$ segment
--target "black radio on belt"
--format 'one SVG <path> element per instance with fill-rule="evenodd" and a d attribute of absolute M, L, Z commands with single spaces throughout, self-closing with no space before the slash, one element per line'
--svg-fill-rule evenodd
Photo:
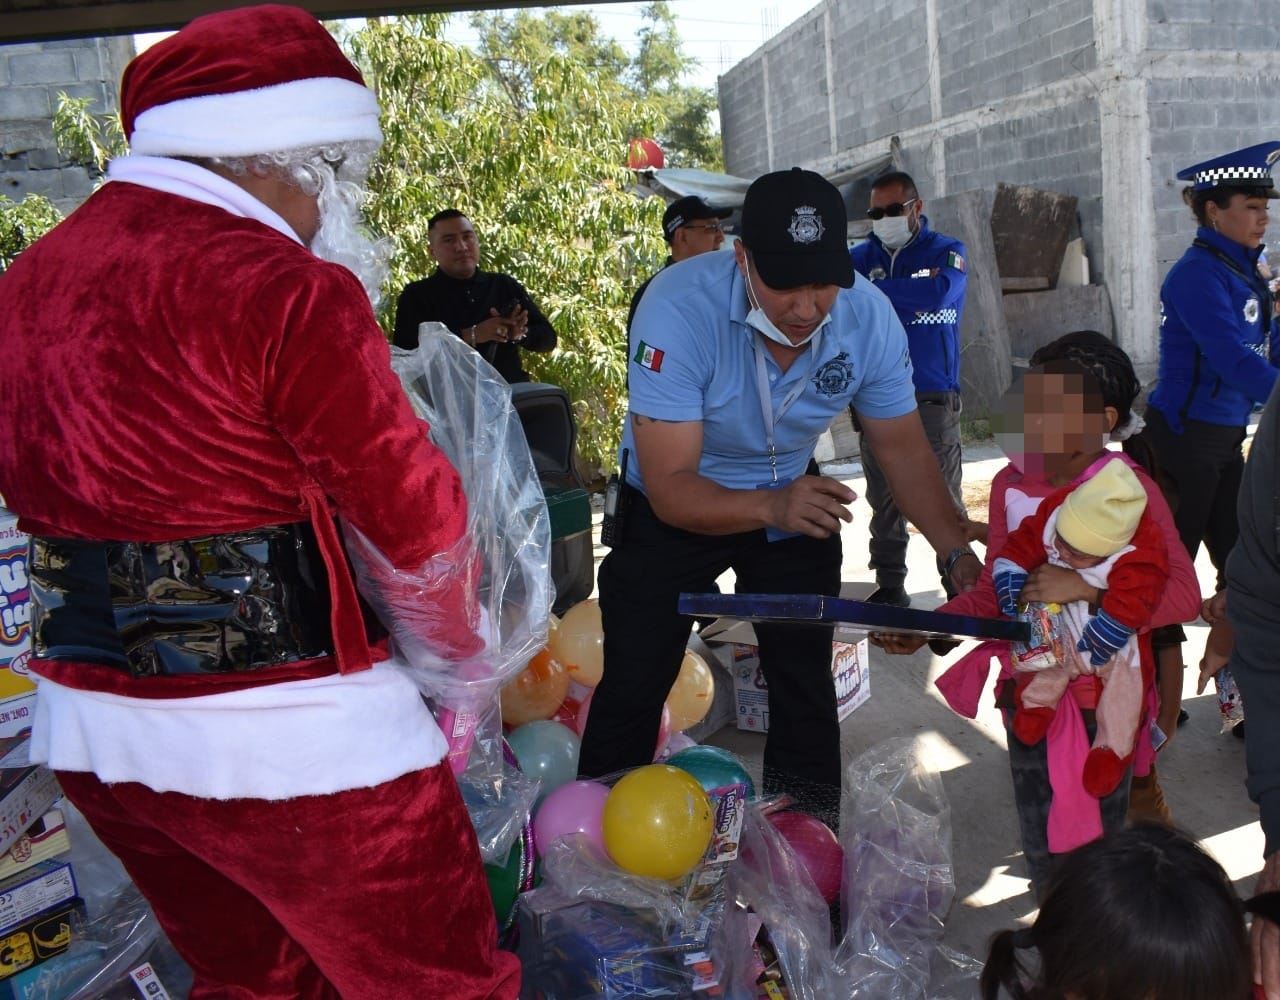
<path fill-rule="evenodd" d="M 626 478 L 629 450 L 623 449 L 619 473 L 611 475 L 607 483 L 601 529 L 601 544 L 611 547 L 617 547 L 623 541 L 630 490 Z"/>

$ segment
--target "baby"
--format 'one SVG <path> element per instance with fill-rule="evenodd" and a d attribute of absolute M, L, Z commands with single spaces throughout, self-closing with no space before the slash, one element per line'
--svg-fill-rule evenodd
<path fill-rule="evenodd" d="M 1095 674 L 1101 686 L 1096 708 L 1097 732 L 1084 766 L 1083 786 L 1099 799 L 1117 788 L 1132 760 L 1150 670 L 1139 650 L 1136 634 L 1148 621 L 1168 577 L 1168 554 L 1162 534 L 1146 511 L 1146 491 L 1124 459 L 1117 455 L 1081 484 L 1066 487 L 1049 496 L 1009 537 L 993 566 L 993 582 L 1002 613 L 1017 618 L 1020 593 L 1030 571 L 1046 563 L 1075 570 L 1086 583 L 1099 591 L 1096 601 L 1077 600 L 1062 607 L 1057 620 L 1071 641 L 1064 643 L 1056 657 L 1015 659 L 1017 705 L 1012 724 L 1014 735 L 1028 746 L 1043 740 L 1069 682 L 1081 674 Z"/>

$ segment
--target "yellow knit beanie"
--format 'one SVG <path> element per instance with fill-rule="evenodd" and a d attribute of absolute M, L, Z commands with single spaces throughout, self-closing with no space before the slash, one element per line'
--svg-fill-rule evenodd
<path fill-rule="evenodd" d="M 1146 492 L 1135 474 L 1127 464 L 1117 459 L 1109 462 L 1096 474 L 1069 494 L 1058 510 L 1056 530 L 1067 544 L 1083 553 L 1098 557 L 1108 557 L 1128 544 L 1135 533 L 1147 503 Z"/>

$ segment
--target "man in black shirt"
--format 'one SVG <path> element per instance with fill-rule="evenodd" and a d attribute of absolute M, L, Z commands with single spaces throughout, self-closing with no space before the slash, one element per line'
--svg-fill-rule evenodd
<path fill-rule="evenodd" d="M 506 274 L 479 269 L 479 241 L 470 221 L 456 209 L 447 209 L 430 218 L 428 225 L 428 250 L 439 267 L 430 277 L 407 284 L 398 299 L 393 341 L 397 347 L 416 349 L 421 322 L 439 321 L 474 348 L 511 384 L 531 380 L 521 365 L 520 348 L 545 353 L 555 348 L 558 335 L 519 282 Z"/>

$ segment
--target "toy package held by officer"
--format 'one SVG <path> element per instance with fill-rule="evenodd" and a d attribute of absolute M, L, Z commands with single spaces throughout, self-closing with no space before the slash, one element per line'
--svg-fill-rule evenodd
<path fill-rule="evenodd" d="M 519 419 L 511 403 L 510 388 L 483 358 L 440 324 L 426 324 L 416 351 L 392 350 L 392 364 L 416 413 L 429 424 L 429 435 L 458 471 L 467 500 L 467 529 L 461 540 L 412 571 L 395 568 L 354 526 L 344 525 L 345 539 L 361 591 L 390 631 L 395 655 L 433 703 L 447 739 L 455 774 L 463 770 L 480 713 L 497 698 L 497 691 L 545 645 L 553 592 L 550 570 L 551 532 L 545 499 Z"/>
<path fill-rule="evenodd" d="M 1019 619 L 1027 622 L 1031 630 L 1030 638 L 1026 643 L 1014 642 L 1011 647 L 1012 665 L 1015 670 L 1032 672 L 1039 671 L 1065 663 L 1066 651 L 1069 646 L 1067 624 L 1063 617 L 1061 604 L 1032 602 L 1019 607 Z"/>

